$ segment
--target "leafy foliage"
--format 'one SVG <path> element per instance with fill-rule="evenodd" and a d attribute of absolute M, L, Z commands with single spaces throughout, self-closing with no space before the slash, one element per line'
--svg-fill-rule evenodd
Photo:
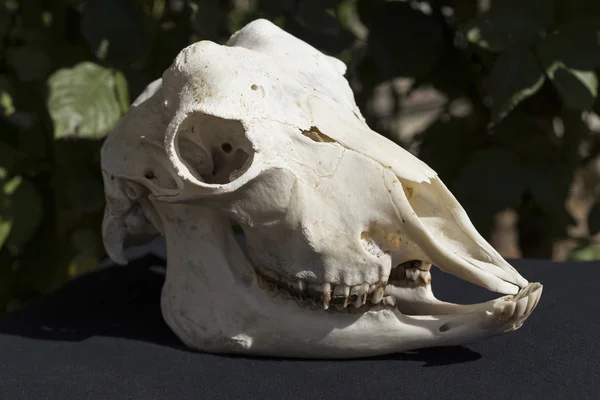
<path fill-rule="evenodd" d="M 99 169 L 99 149 L 103 138 L 147 84 L 161 75 L 182 48 L 198 40 L 224 41 L 241 26 L 258 17 L 267 18 L 328 54 L 338 57 L 348 64 L 348 78 L 370 126 L 410 149 L 436 169 L 472 217 L 477 228 L 486 236 L 494 228 L 494 214 L 512 208 L 519 217 L 520 248 L 524 256 L 550 257 L 553 243 L 567 237 L 567 228 L 574 220 L 564 207 L 576 172 L 600 154 L 598 134 L 582 121 L 582 112 L 599 113 L 598 78 L 600 63 L 600 3 L 596 0 L 493 0 L 489 2 L 402 0 L 0 0 L 0 309 L 10 309 L 77 276 L 95 268 L 104 255 L 98 234 L 104 200 Z M 410 99 L 436 92 L 437 107 L 411 136 L 389 120 L 401 119 L 421 108 L 409 107 Z M 582 238 L 572 257 L 582 259 L 600 258 L 600 249 L 590 236 Z M 375 108 L 381 88 L 391 84 L 391 98 L 386 116 Z M 600 230 L 598 204 L 590 214 L 588 223 L 592 236 Z"/>
<path fill-rule="evenodd" d="M 127 100 L 120 98 L 119 94 L 126 91 L 126 82 L 121 72 L 102 67 L 90 62 L 83 62 L 70 69 L 61 69 L 55 72 L 48 80 L 49 91 L 48 102 L 48 110 L 54 122 L 54 137 L 57 139 L 73 137 L 96 138 L 102 137 L 118 122 L 123 112 L 127 110 Z"/>

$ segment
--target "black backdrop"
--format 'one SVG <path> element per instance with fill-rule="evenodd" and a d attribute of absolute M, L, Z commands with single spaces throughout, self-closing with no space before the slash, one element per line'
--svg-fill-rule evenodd
<path fill-rule="evenodd" d="M 190 351 L 183 346 L 162 321 L 159 308 L 160 290 L 164 277 L 156 266 L 164 264 L 162 259 L 147 256 L 125 267 L 109 267 L 84 277 L 18 311 L 0 318 L 0 400 L 72 399 L 281 399 L 388 399 L 600 399 L 600 263 L 558 263 L 518 260 L 513 263 L 527 280 L 543 282 L 544 292 L 538 308 L 521 329 L 512 333 L 465 346 L 429 349 L 368 359 L 344 360 L 302 360 L 213 355 Z M 441 299 L 461 302 L 471 302 L 496 297 L 475 286 L 436 271 L 432 285 Z"/>

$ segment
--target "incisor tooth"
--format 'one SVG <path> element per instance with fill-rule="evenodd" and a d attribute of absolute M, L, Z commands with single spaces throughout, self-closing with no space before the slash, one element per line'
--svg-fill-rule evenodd
<path fill-rule="evenodd" d="M 388 306 L 396 306 L 396 299 L 395 297 L 390 295 L 391 296 L 385 296 L 382 300 L 383 305 Z"/>
<path fill-rule="evenodd" d="M 350 292 L 350 288 L 346 285 L 336 285 L 333 292 L 333 297 L 330 303 L 336 305 L 337 308 L 345 308 L 348 303 L 348 297 Z"/>
<path fill-rule="evenodd" d="M 322 293 L 321 297 L 323 304 L 323 309 L 325 310 L 329 309 L 330 304 L 331 300 L 331 284 L 325 282 L 322 286 Z"/>
<path fill-rule="evenodd" d="M 371 302 L 374 304 L 378 304 L 382 301 L 384 294 L 385 288 L 380 286 L 374 291 L 371 297 Z"/>

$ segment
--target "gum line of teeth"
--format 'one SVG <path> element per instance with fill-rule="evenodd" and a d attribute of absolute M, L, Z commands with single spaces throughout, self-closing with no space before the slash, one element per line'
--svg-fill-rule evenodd
<path fill-rule="evenodd" d="M 258 284 L 262 289 L 270 291 L 274 295 L 287 299 L 294 299 L 300 307 L 309 307 L 313 310 L 347 311 L 351 313 L 366 311 L 374 306 L 388 306 L 393 308 L 396 304 L 395 296 L 385 296 L 384 294 L 387 282 L 383 281 L 373 285 L 366 283 L 354 286 L 340 285 L 333 285 L 329 283 L 307 283 L 302 280 L 291 281 L 273 274 L 262 271 L 257 271 Z"/>
<path fill-rule="evenodd" d="M 411 283 L 422 284 L 430 284 L 431 280 L 430 268 L 432 264 L 411 261 L 400 265 L 396 268 L 392 269 L 390 274 L 389 281 L 392 282 L 402 281 Z"/>

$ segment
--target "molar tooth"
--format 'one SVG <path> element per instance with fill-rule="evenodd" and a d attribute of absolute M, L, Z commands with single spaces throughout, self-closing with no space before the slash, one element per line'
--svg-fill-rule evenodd
<path fill-rule="evenodd" d="M 419 276 L 419 270 L 414 268 L 410 268 L 405 270 L 406 278 L 413 281 L 417 281 L 417 280 Z"/>
<path fill-rule="evenodd" d="M 420 266 L 419 267 L 420 270 L 425 271 L 429 271 L 432 265 L 432 263 L 426 262 L 422 262 Z"/>
<path fill-rule="evenodd" d="M 331 303 L 337 306 L 341 306 L 341 308 L 345 308 L 348 303 L 348 298 L 350 291 L 349 286 L 345 285 L 336 285 L 333 292 L 333 297 Z"/>
<path fill-rule="evenodd" d="M 423 283 L 428 284 L 431 282 L 431 275 L 429 271 L 425 271 L 421 270 L 419 272 L 419 278 Z"/>
<path fill-rule="evenodd" d="M 383 305 L 388 306 L 396 306 L 396 299 L 395 297 L 390 295 L 391 296 L 387 296 L 383 297 L 382 301 Z"/>
<path fill-rule="evenodd" d="M 356 308 L 360 307 L 366 302 L 367 294 L 369 287 L 368 283 L 363 283 L 365 284 L 353 286 L 350 291 L 349 300 L 350 304 L 352 304 Z"/>

